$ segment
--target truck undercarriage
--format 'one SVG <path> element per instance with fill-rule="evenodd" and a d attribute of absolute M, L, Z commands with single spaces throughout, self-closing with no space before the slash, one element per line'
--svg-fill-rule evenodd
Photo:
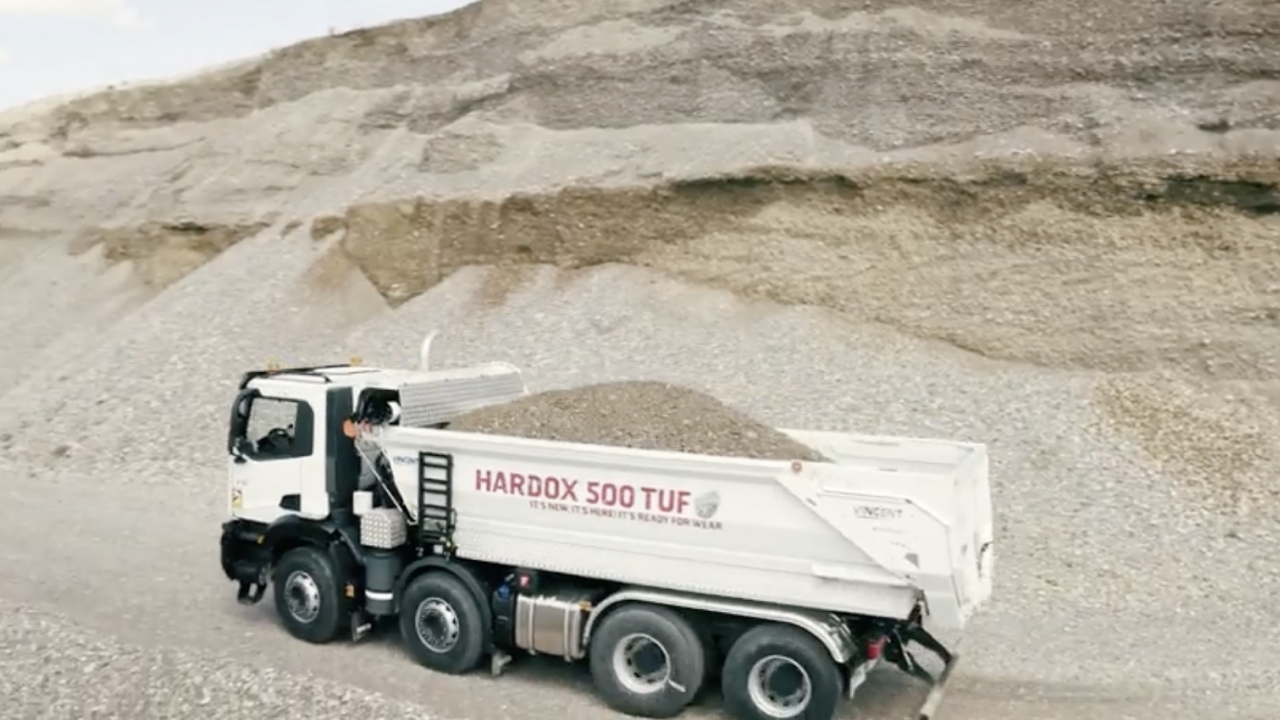
<path fill-rule="evenodd" d="M 725 671 L 705 664 L 724 660 L 747 632 L 756 627 L 776 627 L 787 611 L 738 606 L 719 600 L 653 589 L 602 586 L 584 589 L 582 581 L 517 568 L 487 567 L 418 551 L 400 560 L 399 592 L 370 591 L 368 549 L 360 546 L 358 525 L 290 518 L 271 524 L 233 519 L 222 526 L 222 566 L 227 577 L 238 584 L 237 600 L 244 605 L 257 604 L 274 585 L 276 609 L 286 629 L 300 639 L 319 644 L 343 638 L 360 642 L 379 620 L 399 620 L 402 638 L 424 666 L 441 672 L 466 673 L 481 665 L 487 655 L 490 673 L 497 678 L 517 654 L 554 655 L 573 660 L 589 658 L 591 637 L 583 632 L 620 607 L 675 610 L 690 627 L 704 628 L 691 645 L 704 655 L 704 680 Z M 923 682 L 930 689 L 915 716 L 920 720 L 933 718 L 958 658 L 922 626 L 918 614 L 905 621 L 831 616 L 819 634 L 843 639 L 819 657 L 839 671 L 839 683 L 827 692 L 851 701 L 872 670 L 886 662 Z M 427 648 L 432 633 L 447 634 L 451 622 L 437 620 L 433 631 L 417 630 L 418 610 L 404 602 L 403 595 L 418 577 L 446 578 L 463 590 L 482 618 L 476 627 L 454 630 L 478 635 L 479 658 L 448 662 Z M 287 570 L 298 553 L 309 554 L 313 566 L 326 568 L 314 574 L 314 589 L 291 582 Z M 797 680 L 775 672 L 764 692 L 783 699 L 773 701 L 783 711 L 786 697 L 796 695 Z M 331 618 L 316 618 L 304 624 L 309 593 L 336 601 L 339 611 Z M 911 651 L 912 642 L 941 660 L 941 670 L 929 671 Z M 605 696 L 613 707 L 634 713 L 636 709 Z M 805 718 L 834 717 L 838 707 L 831 698 L 831 715 L 807 714 Z M 633 662 L 642 676 L 645 672 L 643 652 Z M 813 623 L 804 623 L 804 634 L 814 637 Z M 733 717 L 761 718 L 749 710 Z M 414 617 L 411 632 L 405 615 Z M 671 717 L 665 712 L 644 717 Z"/>

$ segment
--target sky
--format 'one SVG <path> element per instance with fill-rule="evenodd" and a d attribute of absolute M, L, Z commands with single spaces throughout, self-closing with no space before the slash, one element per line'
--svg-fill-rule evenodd
<path fill-rule="evenodd" d="M 251 56 L 312 37 L 395 20 L 443 13 L 468 4 L 470 0 L 0 0 L 0 110 L 44 97 L 125 82 L 182 75 L 207 67 Z"/>

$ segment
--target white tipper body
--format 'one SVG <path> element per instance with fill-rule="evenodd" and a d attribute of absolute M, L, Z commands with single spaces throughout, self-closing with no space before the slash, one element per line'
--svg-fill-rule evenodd
<path fill-rule="evenodd" d="M 771 461 L 622 448 L 407 427 L 385 427 L 377 437 L 390 461 L 397 487 L 412 511 L 416 508 L 419 451 L 453 455 L 454 543 L 458 557 L 635 585 L 905 620 L 923 597 L 927 608 L 926 625 L 959 630 L 991 592 L 994 558 L 987 450 L 982 444 L 790 430 L 784 432 L 831 458 L 832 462 Z"/>

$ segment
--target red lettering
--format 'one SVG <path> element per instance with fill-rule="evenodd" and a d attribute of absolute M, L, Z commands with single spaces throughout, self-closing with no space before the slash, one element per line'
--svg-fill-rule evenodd
<path fill-rule="evenodd" d="M 644 497 L 644 510 L 653 510 L 653 494 L 658 490 L 651 487 L 642 487 L 641 491 Z"/>
<path fill-rule="evenodd" d="M 562 486 L 560 499 L 567 501 L 572 501 L 577 502 L 576 489 L 578 481 L 576 480 L 571 480 L 562 478 L 561 480 Z"/>
<path fill-rule="evenodd" d="M 691 492 L 683 490 L 678 492 L 677 506 L 675 512 L 682 515 L 684 514 L 691 504 Z"/>
<path fill-rule="evenodd" d="M 583 483 L 576 479 L 501 471 L 476 469 L 475 474 L 475 491 L 522 496 L 527 498 L 580 503 L 590 506 L 614 507 L 642 511 L 631 515 L 632 520 L 655 523 L 683 522 L 690 526 L 719 528 L 719 523 L 693 522 L 683 516 L 692 508 L 692 493 L 686 490 L 667 489 L 594 480 Z M 582 495 L 577 491 L 580 486 L 584 488 Z M 571 511 L 568 506 L 563 511 Z"/>
<path fill-rule="evenodd" d="M 670 513 L 674 511 L 676 506 L 675 498 L 677 492 L 670 490 L 659 490 L 657 494 L 658 498 L 658 511 L 666 513 Z"/>

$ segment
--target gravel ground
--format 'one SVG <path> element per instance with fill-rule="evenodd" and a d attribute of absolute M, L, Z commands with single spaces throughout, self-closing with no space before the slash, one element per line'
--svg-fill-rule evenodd
<path fill-rule="evenodd" d="M 499 681 L 404 674 L 405 658 L 376 645 L 327 649 L 328 658 L 308 658 L 321 674 L 284 667 L 302 663 L 281 661 L 294 641 L 280 635 L 256 641 L 242 637 L 243 644 L 219 650 L 160 648 L 152 644 L 129 642 L 52 613 L 5 601 L 0 603 L 0 690 L 7 703 L 0 717 L 16 720 L 130 720 L 136 718 L 197 718 L 238 719 L 307 717 L 340 720 L 501 720 L 516 715 L 591 720 L 617 716 L 588 697 L 584 675 L 549 664 L 521 664 Z M 1083 696 L 1071 687 L 1046 688 L 1024 685 L 993 686 L 959 680 L 953 686 L 946 715 L 953 720 L 1015 719 L 1076 720 L 1082 708 L 1099 718 L 1191 720 L 1205 716 L 1207 704 L 1194 696 L 1156 698 L 1143 693 Z M 906 716 L 920 693 L 889 673 L 880 673 L 867 682 L 857 717 L 866 720 L 892 720 Z M 1239 697 L 1225 716 L 1219 703 L 1216 716 L 1263 720 L 1270 717 L 1255 697 Z M 354 664 L 385 674 L 376 682 L 351 683 L 349 668 Z M 687 712 L 692 719 L 716 717 L 713 701 Z M 248 666 L 236 653 L 255 652 L 256 662 Z M 483 700 L 459 703 L 458 699 L 478 694 Z M 334 664 L 334 653 L 352 656 Z M 343 672 L 343 683 L 325 679 Z"/>
<path fill-rule="evenodd" d="M 1097 718 L 1174 717 L 1211 702 L 1222 717 L 1275 717 L 1277 677 L 1270 661 L 1280 641 L 1268 600 L 1278 592 L 1274 525 L 1241 525 L 1171 482 L 1135 447 L 1091 431 L 1098 376 L 995 363 L 940 345 L 850 324 L 826 311 L 745 302 L 727 293 L 692 287 L 634 268 L 611 266 L 570 276 L 542 268 L 491 313 L 476 313 L 487 272 L 467 270 L 399 310 L 361 325 L 334 344 L 376 363 L 411 363 L 420 334 L 433 327 L 449 328 L 436 345 L 439 363 L 502 359 L 527 367 L 533 390 L 549 390 L 609 380 L 659 380 L 734 399 L 732 405 L 771 424 L 974 439 L 991 443 L 1000 563 L 995 596 L 963 640 L 964 663 L 957 677 L 953 718 L 1068 718 L 1085 707 Z M 0 573 L 24 580 L 0 590 L 4 600 L 74 617 L 126 654 L 134 642 L 155 649 L 206 650 L 280 669 L 283 678 L 308 671 L 404 702 L 427 702 L 442 716 L 488 720 L 493 702 L 585 719 L 607 716 L 588 695 L 582 677 L 536 666 L 477 696 L 483 678 L 445 679 L 420 670 L 386 641 L 349 649 L 304 647 L 282 635 L 265 608 L 241 609 L 216 569 L 214 531 L 224 502 L 219 437 L 236 370 L 277 354 L 278 335 L 250 330 L 260 307 L 285 307 L 304 279 L 304 258 L 323 251 L 305 244 L 273 241 L 274 259 L 245 272 L 234 250 L 168 293 L 192 324 L 173 329 L 165 346 L 128 340 L 148 325 L 144 309 L 104 336 L 92 363 L 63 380 L 64 414 L 51 421 L 79 442 L 50 468 L 46 459 L 7 470 L 6 495 Z M 868 697 L 862 717 L 901 718 L 917 692 L 888 675 Z M 14 446 L 38 457 L 49 449 L 49 428 L 10 424 Z M 236 280 L 220 272 L 243 274 L 244 302 L 234 308 L 209 307 L 208 293 Z M 141 392 L 170 399 L 120 425 L 112 418 Z M 237 334 L 234 353 L 202 352 L 196 340 Z M 25 621 L 16 624 L 25 642 L 47 642 Z M 49 666 L 70 674 L 79 666 L 66 655 Z M 134 381 L 127 369 L 151 366 L 158 371 Z M 104 696 L 129 696 L 102 683 Z M 75 531 L 50 535 L 51 523 Z M 126 441 L 129 453 L 110 452 Z"/>
<path fill-rule="evenodd" d="M 29 720 L 164 718 L 292 717 L 327 718 L 372 718 L 413 717 L 428 720 L 443 717 L 424 706 L 390 701 L 350 686 L 324 681 L 311 676 L 280 672 L 270 667 L 252 666 L 226 655 L 170 649 L 159 650 L 120 643 L 118 639 L 93 632 L 47 612 L 4 603 L 0 607 L 0 696 L 7 700 L 2 717 Z"/>
<path fill-rule="evenodd" d="M 823 455 L 703 393 L 665 383 L 632 381 L 603 383 L 533 394 L 517 401 L 473 411 L 450 422 L 451 429 L 568 442 L 589 443 L 645 449 L 762 459 L 824 461 Z"/>

